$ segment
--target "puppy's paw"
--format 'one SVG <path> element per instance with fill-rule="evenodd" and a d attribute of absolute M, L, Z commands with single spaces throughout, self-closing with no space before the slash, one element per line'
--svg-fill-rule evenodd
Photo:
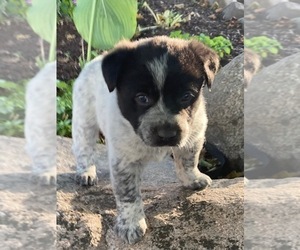
<path fill-rule="evenodd" d="M 92 186 L 97 184 L 98 180 L 96 171 L 96 167 L 97 166 L 93 165 L 92 166 L 84 168 L 83 167 L 79 167 L 77 168 L 76 179 L 79 184 L 83 186 Z"/>
<path fill-rule="evenodd" d="M 193 180 L 192 180 L 190 184 L 189 184 L 185 186 L 193 190 L 202 190 L 211 185 L 212 181 L 210 177 L 202 173 L 201 173 Z"/>
<path fill-rule="evenodd" d="M 31 175 L 31 181 L 35 183 L 37 183 L 41 185 L 48 186 L 52 185 L 56 185 L 56 168 L 51 168 L 49 169 L 41 167 L 33 167 Z"/>
<path fill-rule="evenodd" d="M 129 221 L 125 219 L 120 218 L 119 217 L 115 226 L 115 231 L 118 236 L 124 241 L 130 244 L 134 244 L 141 240 L 145 233 L 147 228 L 146 222 L 144 218 L 143 218 L 138 221 Z"/>

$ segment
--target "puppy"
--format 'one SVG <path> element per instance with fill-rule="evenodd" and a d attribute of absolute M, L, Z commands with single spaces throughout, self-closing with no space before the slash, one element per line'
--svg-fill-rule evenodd
<path fill-rule="evenodd" d="M 249 87 L 251 81 L 254 76 L 259 70 L 261 67 L 261 60 L 260 56 L 253 51 L 247 48 L 245 48 L 244 51 L 244 83 L 245 91 L 247 91 L 248 85 Z"/>
<path fill-rule="evenodd" d="M 147 228 L 140 189 L 141 173 L 145 164 L 150 161 L 161 160 L 172 151 L 174 156 L 177 174 L 183 185 L 192 189 L 201 190 L 210 185 L 211 180 L 207 175 L 200 173 L 197 167 L 199 155 L 204 142 L 207 119 L 202 89 L 205 84 L 210 88 L 219 66 L 219 60 L 217 54 L 198 41 L 187 41 L 165 37 L 155 37 L 133 42 L 123 41 L 103 57 L 99 57 L 86 66 L 76 81 L 73 96 L 73 151 L 77 161 L 77 175 L 82 185 L 93 185 L 97 180 L 95 162 L 96 141 L 100 129 L 104 135 L 106 140 L 112 184 L 116 201 L 118 214 L 115 229 L 119 237 L 131 244 L 140 240 Z"/>
<path fill-rule="evenodd" d="M 46 65 L 36 76 L 29 81 L 26 91 L 26 108 L 25 125 L 26 151 L 32 161 L 32 180 L 44 185 L 56 185 L 56 62 L 51 62 Z"/>

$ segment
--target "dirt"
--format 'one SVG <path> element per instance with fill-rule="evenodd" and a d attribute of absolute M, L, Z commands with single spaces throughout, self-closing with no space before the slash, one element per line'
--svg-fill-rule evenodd
<path fill-rule="evenodd" d="M 174 164 L 171 158 L 167 158 L 163 162 L 150 164 L 145 169 L 142 179 L 142 194 L 147 221 L 149 227 L 143 240 L 135 245 L 129 245 L 122 243 L 115 234 L 113 229 L 117 213 L 114 195 L 110 184 L 109 169 L 107 165 L 107 151 L 104 145 L 97 145 L 97 173 L 99 180 L 97 186 L 87 187 L 81 187 L 75 183 L 75 160 L 71 153 L 72 140 L 67 138 L 58 138 L 57 174 L 57 249 L 120 249 L 124 250 L 151 249 L 242 249 L 243 241 L 243 193 L 244 184 L 243 179 L 239 178 L 230 180 L 214 180 L 212 187 L 203 191 L 196 192 L 182 188 L 176 176 Z"/>
<path fill-rule="evenodd" d="M 31 78 L 38 72 L 38 68 L 36 64 L 36 57 L 40 56 L 41 52 L 40 47 L 40 40 L 38 36 L 34 33 L 29 25 L 24 21 L 10 21 L 8 20 L 4 23 L 0 24 L 0 79 L 3 79 L 16 82 L 22 80 Z M 49 47 L 45 41 L 44 46 L 45 54 L 48 54 Z"/>
<path fill-rule="evenodd" d="M 202 4 L 204 1 L 176 0 L 163 0 L 159 1 L 151 0 L 146 1 L 155 13 L 162 13 L 166 10 L 172 10 L 179 14 L 184 18 L 191 16 L 191 20 L 180 24 L 175 30 L 180 30 L 184 33 L 188 33 L 192 35 L 197 35 L 204 33 L 213 37 L 221 35 L 229 39 L 232 43 L 234 48 L 229 56 L 225 56 L 221 62 L 223 66 L 232 60 L 231 59 L 243 52 L 244 30 L 242 25 L 235 19 L 227 21 L 223 20 L 220 11 L 216 11 Z M 41 56 L 40 43 L 40 39 L 31 29 L 26 21 L 14 21 L 6 20 L 6 22 L 0 24 L 0 78 L 13 81 L 19 81 L 33 77 L 38 70 L 36 63 L 36 57 Z M 263 60 L 264 66 L 270 65 L 287 56 L 299 52 L 300 36 L 296 31 L 296 27 L 287 19 L 283 19 L 279 21 L 271 21 L 265 20 L 266 10 L 260 10 L 252 11 L 247 10 L 245 17 L 245 37 L 249 38 L 253 36 L 264 35 L 276 39 L 282 44 L 283 48 L 278 55 L 271 56 Z M 86 43 L 83 42 L 72 21 L 66 18 L 59 18 L 57 25 L 57 59 L 58 63 L 57 78 L 64 81 L 68 81 L 76 78 L 81 70 L 79 63 L 79 59 L 82 54 L 82 42 L 84 45 L 86 56 Z M 147 9 L 142 8 L 140 3 L 138 14 L 138 25 L 143 28 L 155 25 L 155 21 L 153 17 Z M 148 30 L 137 34 L 133 39 L 137 39 L 157 35 L 169 35 L 174 29 L 157 28 L 153 30 Z M 48 55 L 48 44 L 44 41 L 45 54 Z"/>
<path fill-rule="evenodd" d="M 220 63 L 223 65 L 227 64 L 231 59 L 243 52 L 243 26 L 235 19 L 224 21 L 221 17 L 221 13 L 217 13 L 213 10 L 206 6 L 202 6 L 199 2 L 195 1 L 185 0 L 176 1 L 164 0 L 160 1 L 150 0 L 147 2 L 151 8 L 155 13 L 162 13 L 166 10 L 172 10 L 179 14 L 184 18 L 191 16 L 191 20 L 180 24 L 180 26 L 175 29 L 158 28 L 136 33 L 132 40 L 160 35 L 168 35 L 175 30 L 180 30 L 184 33 L 188 33 L 191 35 L 199 35 L 201 32 L 212 37 L 221 35 L 229 39 L 232 43 L 234 48 L 229 56 L 225 56 Z M 57 70 L 58 79 L 65 81 L 76 78 L 80 72 L 79 59 L 82 53 L 82 41 L 72 22 L 66 19 L 58 21 L 58 46 L 57 50 L 58 72 Z M 153 26 L 155 25 L 155 20 L 148 10 L 139 6 L 138 17 L 138 25 L 143 28 Z M 86 43 L 83 44 L 86 50 Z"/>

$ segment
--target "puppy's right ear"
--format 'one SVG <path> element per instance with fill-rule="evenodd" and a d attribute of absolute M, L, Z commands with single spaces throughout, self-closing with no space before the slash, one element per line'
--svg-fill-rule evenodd
<path fill-rule="evenodd" d="M 116 87 L 118 79 L 122 66 L 123 65 L 125 60 L 129 54 L 129 50 L 124 48 L 120 48 L 113 51 L 105 55 L 102 62 L 102 72 L 106 83 L 110 92 L 112 92 Z"/>

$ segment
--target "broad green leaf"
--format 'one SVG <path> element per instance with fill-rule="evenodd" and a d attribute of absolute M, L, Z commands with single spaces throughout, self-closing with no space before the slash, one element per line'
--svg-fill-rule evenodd
<path fill-rule="evenodd" d="M 56 1 L 52 0 L 32 0 L 32 5 L 28 8 L 27 13 L 27 20 L 29 24 L 35 33 L 36 33 L 43 39 L 50 43 L 55 39 L 56 25 Z"/>
<path fill-rule="evenodd" d="M 73 13 L 73 17 L 76 28 L 85 41 L 91 43 L 92 47 L 99 49 L 108 49 L 113 47 L 116 43 L 122 39 L 130 39 L 135 34 L 137 22 L 136 23 L 137 5 L 137 0 L 78 0 Z M 92 31 L 90 34 L 90 28 Z M 95 12 L 93 13 L 93 8 Z"/>

